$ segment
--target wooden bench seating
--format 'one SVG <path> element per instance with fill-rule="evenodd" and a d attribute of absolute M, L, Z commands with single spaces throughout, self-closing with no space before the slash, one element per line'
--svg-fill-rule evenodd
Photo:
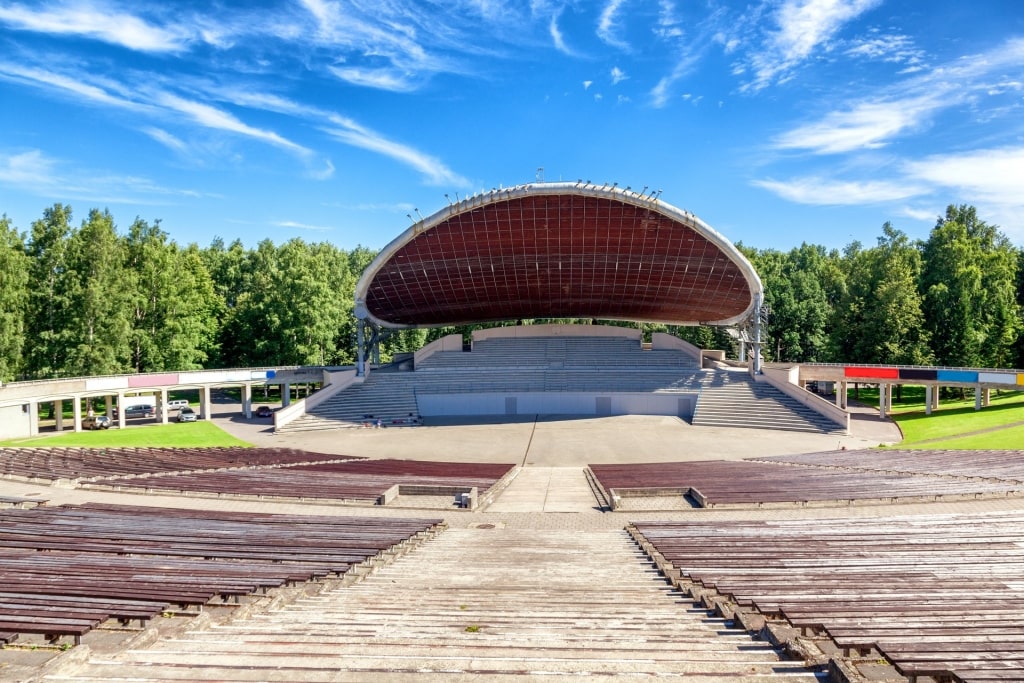
<path fill-rule="evenodd" d="M 992 451 L 973 464 L 962 452 L 900 451 L 897 457 L 892 452 L 839 451 L 803 456 L 785 456 L 739 461 L 707 461 L 618 465 L 593 465 L 589 468 L 609 497 L 615 489 L 654 489 L 675 488 L 687 491 L 697 504 L 704 507 L 761 507 L 773 505 L 845 505 L 875 501 L 950 500 L 1013 496 L 1024 496 L 1024 451 Z"/>
<path fill-rule="evenodd" d="M 114 476 L 135 476 L 163 472 L 174 472 L 260 466 L 278 466 L 299 463 L 351 460 L 355 456 L 333 455 L 283 448 L 252 448 L 230 447 L 204 448 L 112 448 L 96 449 L 72 447 L 64 448 L 14 448 L 2 447 L 0 451 L 0 476 L 16 477 L 49 481 L 60 479 L 91 480 Z"/>
<path fill-rule="evenodd" d="M 460 463 L 402 460 L 349 460 L 349 461 L 290 466 L 271 469 L 241 469 L 158 475 L 131 479 L 111 477 L 95 481 L 92 485 L 122 489 L 139 489 L 223 496 L 240 496 L 262 498 L 288 498 L 350 501 L 373 505 L 388 490 L 395 486 L 452 487 L 477 488 L 482 496 L 515 467 L 511 464 Z"/>
<path fill-rule="evenodd" d="M 912 680 L 927 676 L 966 681 L 1008 680 L 1006 661 L 1024 662 L 1024 511 L 981 514 L 926 515 L 885 518 L 848 518 L 783 521 L 647 522 L 635 524 L 636 536 L 655 550 L 682 586 L 711 606 L 721 601 L 739 611 L 752 610 L 771 620 L 782 620 L 808 636 L 828 638 L 846 655 L 876 653 L 892 662 L 898 671 Z"/>
<path fill-rule="evenodd" d="M 289 584 L 341 574 L 388 548 L 433 529 L 441 520 L 305 516 L 201 511 L 93 504 L 84 506 L 41 507 L 28 510 L 0 509 L 0 631 L 8 641 L 19 633 L 43 635 L 51 641 L 67 635 L 78 640 L 91 629 L 112 619 L 124 624 L 137 620 L 142 623 L 171 607 L 200 607 L 214 601 L 233 604 L 245 596 Z"/>

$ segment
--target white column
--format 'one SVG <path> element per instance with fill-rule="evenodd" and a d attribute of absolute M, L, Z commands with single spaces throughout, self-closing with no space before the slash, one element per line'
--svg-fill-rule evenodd
<path fill-rule="evenodd" d="M 105 401 L 105 413 L 107 417 L 112 419 L 113 397 L 114 396 L 108 395 L 104 397 Z"/>
<path fill-rule="evenodd" d="M 933 406 L 932 408 L 933 395 L 935 389 L 932 385 L 925 385 L 925 411 L 926 415 L 932 415 Z"/>
<path fill-rule="evenodd" d="M 252 417 L 252 382 L 246 382 L 242 388 L 242 409 L 244 417 L 248 419 Z"/>
<path fill-rule="evenodd" d="M 200 416 L 204 419 L 211 419 L 211 408 L 212 404 L 211 395 L 211 389 L 209 385 L 204 385 L 200 391 L 199 397 L 200 401 Z"/>
<path fill-rule="evenodd" d="M 81 421 L 82 415 L 81 401 L 79 397 L 74 397 L 72 401 L 73 415 L 73 427 L 74 431 L 78 432 L 82 431 Z"/>
<path fill-rule="evenodd" d="M 888 414 L 888 407 L 886 403 L 888 385 L 883 383 L 879 385 L 879 411 L 880 417 L 885 418 Z"/>
<path fill-rule="evenodd" d="M 63 400 L 57 400 L 53 402 L 54 407 L 55 427 L 57 432 L 62 432 L 64 428 L 63 421 Z"/>
<path fill-rule="evenodd" d="M 983 397 L 983 392 L 980 385 L 975 387 L 975 410 L 980 411 L 982 407 Z"/>
<path fill-rule="evenodd" d="M 284 383 L 286 384 L 281 385 L 282 399 L 282 407 L 286 407 L 290 405 L 291 399 L 291 388 L 289 383 Z"/>
<path fill-rule="evenodd" d="M 30 400 L 28 404 L 29 410 L 29 436 L 38 436 L 39 432 L 39 402 L 36 400 Z"/>
<path fill-rule="evenodd" d="M 167 388 L 161 388 L 159 392 L 155 396 L 157 404 L 156 406 L 157 416 L 160 423 L 165 424 L 169 424 L 168 395 Z"/>

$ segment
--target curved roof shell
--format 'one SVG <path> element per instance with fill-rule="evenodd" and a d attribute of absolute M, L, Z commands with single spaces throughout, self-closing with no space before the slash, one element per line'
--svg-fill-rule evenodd
<path fill-rule="evenodd" d="M 560 182 L 528 184 L 477 195 L 457 202 L 412 225 L 383 249 L 365 271 L 356 287 L 356 315 L 387 327 L 424 327 L 533 318 L 593 318 L 681 324 L 734 324 L 749 316 L 763 287 L 751 264 L 728 240 L 692 214 L 676 208 L 654 197 L 615 187 Z"/>

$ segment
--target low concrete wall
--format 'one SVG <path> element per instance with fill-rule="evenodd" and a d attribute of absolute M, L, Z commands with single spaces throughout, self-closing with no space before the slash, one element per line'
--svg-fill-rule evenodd
<path fill-rule="evenodd" d="M 577 337 L 622 337 L 641 340 L 641 331 L 637 329 L 602 325 L 543 324 L 541 325 L 526 325 L 491 328 L 474 331 L 472 335 L 472 342 L 496 338 L 556 337 L 560 336 Z"/>
<path fill-rule="evenodd" d="M 657 332 L 652 334 L 652 341 L 651 348 L 656 350 L 659 349 L 668 349 L 679 350 L 685 353 L 699 363 L 701 362 L 703 351 L 699 348 L 691 343 L 667 333 Z"/>
<path fill-rule="evenodd" d="M 586 415 L 603 416 L 635 414 L 672 416 L 687 419 L 692 418 L 698 393 L 600 392 L 482 392 L 453 394 L 417 394 L 417 403 L 420 415 L 426 417 L 439 417 L 549 414 L 554 415 Z"/>
<path fill-rule="evenodd" d="M 424 360 L 437 352 L 444 351 L 462 351 L 463 343 L 463 338 L 461 334 L 451 334 L 436 340 L 428 344 L 414 353 L 414 367 L 418 365 Z"/>
<path fill-rule="evenodd" d="M 366 377 L 357 377 L 355 368 L 346 370 L 333 372 L 323 370 L 323 388 L 311 396 L 293 403 L 289 406 L 281 409 L 274 413 L 274 430 L 279 429 L 305 414 L 309 410 L 356 383 L 364 382 Z"/>
<path fill-rule="evenodd" d="M 453 504 L 465 495 L 467 502 L 466 509 L 475 510 L 478 505 L 478 487 L 429 485 L 394 485 L 384 492 L 377 500 L 377 504 L 385 506 L 391 503 L 399 496 L 451 496 Z"/>
<path fill-rule="evenodd" d="M 800 387 L 796 383 L 799 379 L 799 367 L 795 366 L 788 370 L 769 368 L 762 368 L 762 375 L 754 375 L 755 381 L 766 382 L 804 405 L 834 422 L 849 433 L 850 421 L 850 414 L 823 398 Z"/>
<path fill-rule="evenodd" d="M 621 500 L 625 498 L 644 498 L 678 496 L 682 497 L 691 493 L 691 487 L 662 487 L 658 488 L 613 488 L 608 490 L 608 496 L 610 500 L 613 512 L 617 510 L 621 507 Z"/>

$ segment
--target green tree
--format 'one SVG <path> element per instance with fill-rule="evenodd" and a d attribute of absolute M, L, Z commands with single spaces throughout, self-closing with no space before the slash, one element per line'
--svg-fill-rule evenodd
<path fill-rule="evenodd" d="M 70 302 L 68 276 L 67 252 L 71 230 L 70 224 L 72 213 L 72 207 L 57 204 L 45 210 L 42 218 L 32 223 L 26 250 L 29 260 L 28 309 L 26 319 L 26 337 L 31 340 L 25 355 L 25 367 L 28 374 L 36 378 L 52 378 L 64 375 L 69 349 L 68 338 Z"/>
<path fill-rule="evenodd" d="M 97 375 L 122 373 L 130 369 L 131 298 L 134 281 L 125 267 L 125 248 L 117 234 L 111 213 L 94 209 L 69 241 L 68 258 L 69 306 L 66 331 L 69 340 L 66 370 L 74 375 Z"/>
<path fill-rule="evenodd" d="M 29 297 L 29 259 L 25 252 L 24 237 L 11 224 L 7 216 L 3 214 L 0 218 L 0 382 L 13 380 L 21 370 L 24 364 L 23 354 L 26 340 L 26 316 Z"/>
<path fill-rule="evenodd" d="M 864 251 L 857 242 L 846 248 L 843 259 L 846 266 L 846 288 L 832 327 L 834 335 L 833 344 L 842 359 L 849 362 L 914 365 L 931 363 L 931 356 L 918 287 L 921 268 L 920 252 L 901 231 L 886 222 L 876 247 Z"/>
<path fill-rule="evenodd" d="M 937 363 L 944 365 L 986 367 L 1011 367 L 1016 359 L 1014 346 L 1021 331 L 1020 309 L 1017 302 L 1017 252 L 999 230 L 979 219 L 973 206 L 947 207 L 946 216 L 937 222 L 923 248 L 924 265 L 922 279 L 925 302 L 924 308 Z"/>

